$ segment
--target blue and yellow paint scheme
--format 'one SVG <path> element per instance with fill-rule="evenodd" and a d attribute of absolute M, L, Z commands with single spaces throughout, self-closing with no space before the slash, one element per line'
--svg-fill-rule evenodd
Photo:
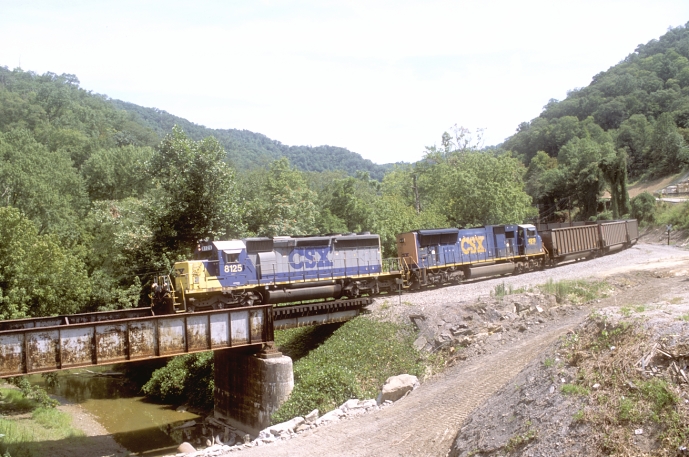
<path fill-rule="evenodd" d="M 383 272 L 379 235 L 362 234 L 313 237 L 301 237 L 247 238 L 240 240 L 205 242 L 197 246 L 196 259 L 175 263 L 175 285 L 181 310 L 217 309 L 228 306 L 245 306 L 262 303 L 278 303 L 309 299 L 349 297 L 355 297 L 363 293 L 377 292 L 377 277 Z"/>
<path fill-rule="evenodd" d="M 462 229 L 453 228 L 426 230 L 418 230 L 401 234 L 397 238 L 398 254 L 409 271 L 411 280 L 419 285 L 456 280 L 459 281 L 465 278 L 524 271 L 544 266 L 545 254 L 541 238 L 533 225 L 523 225 L 499 225 Z"/>

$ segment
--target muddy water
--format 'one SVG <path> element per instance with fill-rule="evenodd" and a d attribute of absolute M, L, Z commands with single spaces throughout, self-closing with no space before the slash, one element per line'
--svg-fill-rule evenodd
<path fill-rule="evenodd" d="M 114 437 L 116 441 L 131 452 L 144 456 L 157 456 L 174 453 L 180 442 L 193 440 L 190 434 L 192 429 L 173 429 L 190 420 L 200 421 L 197 415 L 187 412 L 177 412 L 173 406 L 146 402 L 140 393 L 140 388 L 122 377 L 101 376 L 106 369 L 95 368 L 91 370 L 72 370 L 58 373 L 58 385 L 53 387 L 45 386 L 45 380 L 40 376 L 30 376 L 31 382 L 45 387 L 48 392 L 65 398 L 71 402 L 80 404 L 85 410 L 94 416 L 103 427 Z"/>

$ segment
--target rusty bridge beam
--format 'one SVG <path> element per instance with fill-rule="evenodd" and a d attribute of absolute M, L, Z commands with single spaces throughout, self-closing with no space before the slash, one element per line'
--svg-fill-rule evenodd
<path fill-rule="evenodd" d="M 272 305 L 246 307 L 185 314 L 152 316 L 149 309 L 144 309 L 44 318 L 0 322 L 0 378 L 25 374 L 37 373 L 88 366 L 109 364 L 189 353 L 261 344 L 273 341 Z"/>

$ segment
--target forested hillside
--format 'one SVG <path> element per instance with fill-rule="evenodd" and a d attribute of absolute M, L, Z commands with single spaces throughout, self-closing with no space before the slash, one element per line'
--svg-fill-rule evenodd
<path fill-rule="evenodd" d="M 82 89 L 75 75 L 38 74 L 0 67 L 0 319 L 94 311 L 147 305 L 149 288 L 155 273 L 170 273 L 173 262 L 190 257 L 199 239 L 228 239 L 252 236 L 299 235 L 369 231 L 380 234 L 384 256 L 394 256 L 395 235 L 411 229 L 521 221 L 534 213 L 522 184 L 523 164 L 508 155 L 480 153 L 463 141 L 444 141 L 442 150 L 429 149 L 425 160 L 416 165 L 400 164 L 379 179 L 373 179 L 382 168 L 337 171 L 363 163 L 358 155 L 336 148 L 288 148 L 261 135 L 235 130 L 211 131 L 164 113 L 128 105 L 130 111 L 117 108 L 126 105 Z M 242 159 L 251 162 L 251 167 L 242 166 Z"/>
<path fill-rule="evenodd" d="M 161 137 L 170 132 L 174 125 L 179 125 L 191 139 L 198 140 L 211 136 L 215 137 L 225 149 L 229 162 L 238 169 L 250 169 L 266 165 L 282 157 L 288 158 L 291 163 L 300 170 L 317 172 L 341 170 L 352 176 L 358 171 L 368 172 L 373 179 L 380 180 L 386 171 L 391 169 L 392 165 L 378 165 L 367 159 L 363 159 L 360 155 L 343 148 L 331 146 L 287 146 L 264 135 L 246 130 L 228 129 L 212 129 L 201 126 L 184 119 L 154 108 L 146 108 L 130 103 L 117 100 L 110 100 L 116 107 L 135 114 L 137 119 L 142 119 L 142 124 L 158 133 Z"/>
<path fill-rule="evenodd" d="M 411 229 L 530 222 L 539 215 L 533 203 L 541 204 L 542 216 L 552 210 L 583 220 L 628 214 L 627 180 L 676 172 L 689 164 L 689 29 L 680 27 L 641 47 L 616 66 L 596 76 L 589 87 L 573 90 L 563 102 L 551 101 L 538 118 L 520 125 L 517 133 L 499 147 L 480 150 L 467 129 L 459 127 L 441 136 L 440 146 L 427 147 L 423 160 L 413 164 L 398 164 L 385 170 L 348 151 L 332 147 L 288 147 L 259 134 L 236 130 L 209 130 L 164 112 L 115 101 L 80 88 L 75 75 L 43 74 L 0 68 L 0 319 L 145 306 L 153 275 L 170 272 L 174 261 L 189 258 L 199 239 L 227 239 L 254 236 L 299 235 L 369 231 L 380 235 L 384 257 L 394 257 L 395 235 Z M 601 213 L 601 197 L 605 189 L 611 191 L 611 211 Z"/>
<path fill-rule="evenodd" d="M 625 198 L 627 181 L 624 170 L 632 180 L 672 174 L 689 165 L 689 55 L 689 24 L 670 30 L 659 39 L 637 47 L 635 51 L 618 64 L 594 76 L 590 86 L 571 90 L 564 101 L 551 100 L 538 118 L 520 124 L 516 133 L 501 146 L 517 154 L 528 167 L 527 190 L 536 202 L 548 206 L 558 202 L 580 209 L 582 219 L 596 215 L 598 197 L 606 187 L 611 191 L 615 216 L 629 212 Z"/>

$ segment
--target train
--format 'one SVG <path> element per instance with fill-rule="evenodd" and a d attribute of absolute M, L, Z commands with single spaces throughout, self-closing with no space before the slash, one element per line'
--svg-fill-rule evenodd
<path fill-rule="evenodd" d="M 173 275 L 159 275 L 153 284 L 150 296 L 154 314 L 167 314 L 267 304 L 275 305 L 312 300 L 354 298 L 452 283 L 483 277 L 515 274 L 557 266 L 561 262 L 589 259 L 632 246 L 639 238 L 637 220 L 623 220 L 569 223 L 492 225 L 465 229 L 452 228 L 416 230 L 400 234 L 396 237 L 397 258 L 382 259 L 379 235 L 368 233 L 294 237 L 289 236 L 244 238 L 239 240 L 199 242 L 194 259 L 175 263 Z"/>

